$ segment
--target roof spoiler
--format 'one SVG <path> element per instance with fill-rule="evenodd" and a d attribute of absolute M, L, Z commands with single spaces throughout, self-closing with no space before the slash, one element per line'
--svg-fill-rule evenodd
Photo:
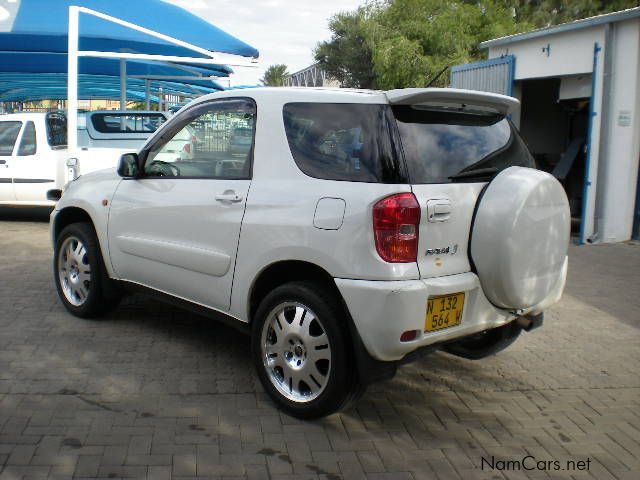
<path fill-rule="evenodd" d="M 470 90 L 449 88 L 409 88 L 386 91 L 385 94 L 390 104 L 395 105 L 457 105 L 474 106 L 493 111 L 501 114 L 505 116 L 515 112 L 519 108 L 520 102 L 515 98 L 498 94 Z"/>

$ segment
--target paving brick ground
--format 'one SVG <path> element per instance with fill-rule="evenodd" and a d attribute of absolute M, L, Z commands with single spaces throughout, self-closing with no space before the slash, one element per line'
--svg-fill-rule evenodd
<path fill-rule="evenodd" d="M 354 409 L 317 422 L 302 422 L 279 413 L 263 392 L 249 362 L 248 339 L 229 328 L 141 297 L 130 300 L 104 321 L 82 321 L 67 314 L 57 300 L 50 274 L 51 255 L 46 223 L 0 213 L 0 480 L 48 478 L 120 478 L 339 479 L 495 479 L 509 478 L 640 479 L 640 245 L 571 247 L 569 284 L 563 301 L 548 313 L 544 328 L 522 337 L 512 348 L 492 358 L 475 363 L 439 353 L 402 368 L 395 379 L 373 386 Z M 554 470 L 506 471 L 507 462 L 526 458 L 525 467 L 536 467 L 536 461 L 589 462 L 589 470 Z"/>

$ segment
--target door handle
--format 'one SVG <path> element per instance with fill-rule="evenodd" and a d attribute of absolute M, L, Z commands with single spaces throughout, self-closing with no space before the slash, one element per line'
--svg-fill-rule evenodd
<path fill-rule="evenodd" d="M 6 160 L 0 160 L 0 165 L 4 165 L 6 164 Z"/>
<path fill-rule="evenodd" d="M 228 190 L 215 196 L 216 201 L 224 203 L 238 203 L 243 200 L 243 196 L 238 194 L 232 190 Z"/>
<path fill-rule="evenodd" d="M 433 199 L 427 201 L 427 216 L 428 221 L 433 223 L 440 222 L 445 222 L 449 220 L 451 215 L 452 210 L 452 206 L 450 200 L 446 199 Z"/>

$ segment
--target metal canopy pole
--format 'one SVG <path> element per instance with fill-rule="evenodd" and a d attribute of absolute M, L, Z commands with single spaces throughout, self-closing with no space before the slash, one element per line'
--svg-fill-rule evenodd
<path fill-rule="evenodd" d="M 127 88 L 126 65 L 126 59 L 122 58 L 120 60 L 120 111 L 126 111 L 127 105 Z"/>
<path fill-rule="evenodd" d="M 77 129 L 78 121 L 77 117 L 78 103 L 78 60 L 79 32 L 79 7 L 71 6 L 69 10 L 68 45 L 68 75 L 67 98 L 68 102 L 67 109 L 67 125 L 68 145 L 69 153 L 73 155 L 77 147 L 78 140 Z"/>
<path fill-rule="evenodd" d="M 150 89 L 150 81 L 149 79 L 145 79 L 145 107 L 148 112 L 151 108 Z"/>

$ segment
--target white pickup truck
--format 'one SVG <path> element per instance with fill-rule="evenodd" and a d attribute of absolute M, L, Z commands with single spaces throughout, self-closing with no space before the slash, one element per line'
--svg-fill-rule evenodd
<path fill-rule="evenodd" d="M 67 148 L 67 121 L 64 112 L 36 113 L 19 113 L 0 116 L 0 205 L 53 206 L 63 187 L 70 181 L 83 174 L 102 169 L 116 166 L 120 157 L 123 153 L 138 149 L 167 118 L 165 112 L 136 112 L 97 111 L 84 114 L 79 118 L 78 147 L 74 153 Z"/>

